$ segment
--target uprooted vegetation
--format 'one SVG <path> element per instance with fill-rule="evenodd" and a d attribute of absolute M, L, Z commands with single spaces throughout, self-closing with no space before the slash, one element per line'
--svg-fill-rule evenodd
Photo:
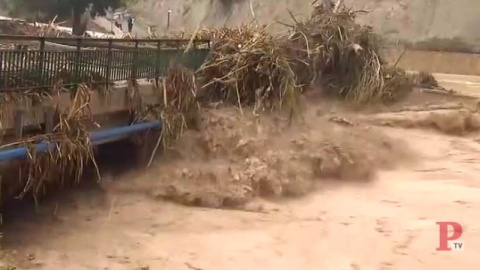
<path fill-rule="evenodd" d="M 287 36 L 272 36 L 267 30 L 268 26 L 245 25 L 238 28 L 206 29 L 197 32 L 198 37 L 213 39 L 214 44 L 211 57 L 198 73 L 200 78 L 204 83 L 204 94 L 214 100 L 224 100 L 237 105 L 255 105 L 255 110 L 286 106 L 292 112 L 297 107 L 298 96 L 313 84 L 319 84 L 330 94 L 359 103 L 378 101 L 394 101 L 413 88 L 413 79 L 402 70 L 397 68 L 388 66 L 381 56 L 379 50 L 381 41 L 371 28 L 355 24 L 355 12 L 344 8 L 337 12 L 328 11 L 318 5 L 309 21 L 295 23 Z"/>
<path fill-rule="evenodd" d="M 362 149 L 354 147 L 354 138 L 364 140 L 354 129 L 342 129 L 333 135 L 303 128 L 301 133 L 292 133 L 291 121 L 280 121 L 273 131 L 261 132 L 257 129 L 270 129 L 257 123 L 260 111 L 286 110 L 289 114 L 289 120 L 296 115 L 301 115 L 300 96 L 312 86 L 320 86 L 330 95 L 358 103 L 396 100 L 412 88 L 412 78 L 402 70 L 387 65 L 379 54 L 379 37 L 369 28 L 355 24 L 355 12 L 344 8 L 335 13 L 318 6 L 309 21 L 294 23 L 288 36 L 273 36 L 267 30 L 267 26 L 256 26 L 246 25 L 238 28 L 206 29 L 197 32 L 198 37 L 209 38 L 213 41 L 211 56 L 196 74 L 178 67 L 170 69 L 170 75 L 161 81 L 158 93 L 160 102 L 158 106 L 144 106 L 133 83 L 132 106 L 136 121 L 161 119 L 163 123 L 162 133 L 153 152 L 162 147 L 170 158 L 171 147 L 180 148 L 190 139 L 196 143 L 186 152 L 178 151 L 185 169 L 162 172 L 163 183 L 170 187 L 167 180 L 193 179 L 182 184 L 208 182 L 211 193 L 220 194 L 223 190 L 228 195 L 215 195 L 216 206 L 236 205 L 248 198 L 267 195 L 286 196 L 306 193 L 317 179 L 340 178 L 369 179 L 375 170 L 377 159 L 371 153 L 385 154 L 385 162 L 389 163 L 391 150 L 392 144 L 382 138 L 377 142 L 367 140 Z M 58 155 L 46 157 L 66 166 L 78 177 L 88 163 L 95 164 L 86 133 L 70 132 L 82 136 L 77 146 L 59 147 Z M 26 182 L 21 182 L 35 194 L 45 186 L 47 173 L 43 170 L 49 166 L 31 166 Z M 245 118 L 239 118 L 227 112 L 223 118 L 211 113 L 199 112 L 201 108 L 216 103 L 225 103 L 239 107 Z M 209 205 L 202 199 L 177 189 L 159 196 L 194 204 Z M 66 155 L 61 151 L 78 149 L 78 158 L 74 158 L 72 163 L 63 163 L 55 158 Z M 276 142 L 276 150 L 266 149 L 266 156 L 260 153 L 263 145 L 275 141 L 270 139 L 282 133 L 283 143 Z M 234 129 L 253 129 L 257 130 L 258 137 L 250 140 Z M 201 168 L 196 171 L 196 166 L 206 160 L 209 164 L 214 163 L 220 174 Z M 203 136 L 195 139 L 188 129 L 194 127 L 198 128 Z M 205 159 L 188 159 L 192 152 L 199 150 Z M 253 107 L 253 118 L 246 113 L 241 108 Z M 197 121 L 199 114 L 213 118 L 201 121 Z M 236 119 L 230 124 L 225 122 L 228 117 Z M 35 155 L 31 155 L 30 161 L 36 163 Z M 234 192 L 244 195 L 228 196 Z M 198 92 L 195 75 L 199 82 Z M 79 131 L 85 126 L 78 124 Z M 290 136 L 290 141 L 286 141 L 285 136 Z M 273 124 L 266 119 L 267 126 Z M 181 142 L 173 145 L 176 139 Z M 236 191 L 230 190 L 233 185 Z M 227 136 L 223 142 L 222 136 Z"/>
<path fill-rule="evenodd" d="M 255 111 L 279 109 L 284 108 L 291 111 L 296 111 L 298 104 L 298 97 L 302 90 L 297 81 L 297 76 L 292 69 L 293 61 L 286 52 L 279 44 L 279 40 L 268 33 L 266 26 L 255 27 L 246 25 L 240 28 L 205 29 L 199 33 L 200 37 L 213 39 L 212 53 L 210 57 L 197 74 L 203 85 L 203 90 L 200 94 L 202 99 L 208 102 L 223 101 L 240 107 L 245 106 L 255 106 Z"/>
<path fill-rule="evenodd" d="M 27 147 L 26 161 L 15 164 L 9 164 L 13 167 L 1 173 L 9 176 L 2 181 L 2 201 L 14 197 L 22 198 L 28 196 L 32 196 L 36 199 L 46 194 L 48 189 L 55 187 L 65 187 L 79 184 L 85 169 L 91 165 L 98 171 L 94 158 L 92 145 L 89 139 L 86 126 L 94 123 L 89 106 L 91 90 L 85 85 L 81 85 L 72 97 L 71 108 L 57 106 L 56 110 L 59 116 L 58 124 L 53 129 L 52 134 L 35 135 L 2 145 L 1 148 L 14 147 Z M 36 98 L 38 103 L 51 99 L 50 95 L 35 95 L 22 97 L 15 102 L 31 103 L 32 98 Z M 1 119 L 5 120 L 5 114 L 2 107 Z"/>
<path fill-rule="evenodd" d="M 381 40 L 371 27 L 359 25 L 355 21 L 357 12 L 344 8 L 336 12 L 327 11 L 321 6 L 317 6 L 309 20 L 295 24 L 289 38 L 288 46 L 298 52 L 306 53 L 306 58 L 300 56 L 298 64 L 307 63 L 310 68 L 310 78 L 318 78 L 322 86 L 335 95 L 360 103 L 375 101 L 393 101 L 412 89 L 411 77 L 402 70 L 388 65 L 380 54 Z"/>

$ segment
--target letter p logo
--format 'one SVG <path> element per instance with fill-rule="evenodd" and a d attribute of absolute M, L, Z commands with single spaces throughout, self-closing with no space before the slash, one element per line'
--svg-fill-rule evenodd
<path fill-rule="evenodd" d="M 439 247 L 435 250 L 440 251 L 451 251 L 451 247 L 449 245 L 449 241 L 453 241 L 458 240 L 461 236 L 463 232 L 462 226 L 459 223 L 455 222 L 436 222 L 439 226 Z M 458 245 L 454 243 L 453 247 L 455 248 L 453 249 L 462 249 L 463 247 L 463 243 L 458 244 Z M 449 227 L 453 227 L 453 232 L 451 236 L 447 235 L 449 234 Z"/>

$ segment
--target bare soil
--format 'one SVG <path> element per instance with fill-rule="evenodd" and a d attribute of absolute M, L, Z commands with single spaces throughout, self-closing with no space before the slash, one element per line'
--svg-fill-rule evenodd
<path fill-rule="evenodd" d="M 190 132 L 168 153 L 148 170 L 126 173 L 118 177 L 114 171 L 104 177 L 101 187 L 86 187 L 77 192 L 61 194 L 43 202 L 36 211 L 31 203 L 17 204 L 6 210 L 3 245 L 7 257 L 23 269 L 305 269 L 473 269 L 478 261 L 476 252 L 480 247 L 477 209 L 480 205 L 478 174 L 480 170 L 480 137 L 470 120 L 479 117 L 472 101 L 445 104 L 441 97 L 417 92 L 408 99 L 394 106 L 373 108 L 361 111 L 309 96 L 310 104 L 304 114 L 304 121 L 291 124 L 281 115 L 254 117 L 245 108 L 243 117 L 233 109 L 218 107 L 207 112 L 199 130 Z M 437 252 L 438 234 L 437 221 L 455 221 L 463 224 L 465 250 L 460 252 Z M 457 117 L 470 125 L 458 125 Z M 452 128 L 439 128 L 438 121 Z M 451 130 L 462 130 L 451 136 Z"/>

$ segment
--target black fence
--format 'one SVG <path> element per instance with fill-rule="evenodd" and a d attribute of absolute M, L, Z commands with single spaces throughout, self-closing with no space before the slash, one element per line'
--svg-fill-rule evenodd
<path fill-rule="evenodd" d="M 15 91 L 39 88 L 50 88 L 57 84 L 64 87 L 75 86 L 80 83 L 99 84 L 108 85 L 115 81 L 146 78 L 147 79 L 163 77 L 167 74 L 168 68 L 172 65 L 181 65 L 194 69 L 198 69 L 209 54 L 209 40 L 196 40 L 192 42 L 188 40 L 112 39 L 54 38 L 44 37 L 6 36 L 0 35 L 0 91 Z"/>

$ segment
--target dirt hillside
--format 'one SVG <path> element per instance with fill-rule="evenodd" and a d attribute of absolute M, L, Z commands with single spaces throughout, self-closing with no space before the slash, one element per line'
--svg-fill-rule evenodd
<path fill-rule="evenodd" d="M 345 0 L 346 4 L 360 10 L 366 10 L 368 14 L 363 15 L 358 19 L 364 23 L 373 25 L 379 32 L 393 39 L 406 39 L 412 41 L 418 41 L 434 37 L 441 38 L 459 38 L 472 42 L 480 40 L 480 32 L 476 30 L 480 20 L 478 13 L 480 9 L 480 2 L 476 0 L 459 0 L 455 1 L 443 0 Z M 193 29 L 200 24 L 212 26 L 233 25 L 253 21 L 253 13 L 260 23 L 270 23 L 275 20 L 287 23 L 291 21 L 288 8 L 298 17 L 307 16 L 310 12 L 312 0 L 283 0 L 279 1 L 263 0 L 139 0 L 133 0 L 129 6 L 137 15 L 141 23 L 159 26 L 159 33 L 164 33 L 167 22 L 167 10 L 172 9 L 170 29 L 189 28 Z"/>

